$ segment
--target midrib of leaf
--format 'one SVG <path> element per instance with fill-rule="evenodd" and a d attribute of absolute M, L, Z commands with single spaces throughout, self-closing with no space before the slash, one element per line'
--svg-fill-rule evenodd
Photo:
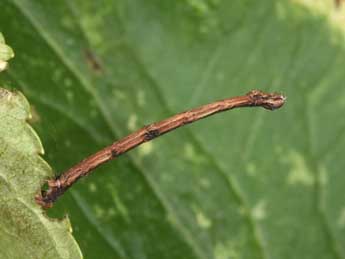
<path fill-rule="evenodd" d="M 144 69 L 145 69 L 145 67 L 142 63 L 141 67 Z M 163 97 L 162 103 L 165 104 L 164 99 Z M 254 135 L 254 131 L 255 131 L 256 132 L 256 130 L 254 130 L 253 129 L 253 131 L 251 131 Z M 215 160 L 216 165 L 219 161 Z M 224 170 L 224 174 L 226 175 L 226 170 Z M 329 232 L 331 235 L 332 237 L 332 233 L 331 231 Z M 148 76 L 150 76 L 148 72 L 147 71 Z M 82 80 L 79 81 L 82 83 L 83 86 Z M 193 135 L 191 136 L 196 137 L 192 134 L 189 135 Z M 104 115 L 105 118 L 108 116 Z M 261 125 L 257 126 L 259 128 L 260 126 Z M 158 85 L 158 89 L 159 91 L 159 87 Z M 169 109 L 166 110 L 169 111 Z M 256 119 L 259 120 L 259 118 Z M 255 139 L 255 137 L 252 138 Z M 145 173 L 143 172 L 142 172 L 143 174 Z M 136 55 L 138 54 L 133 54 Z M 71 71 L 73 72 L 72 69 Z M 80 79 L 79 76 L 78 78 Z M 48 45 L 50 45 L 49 43 Z M 207 155 L 209 155 L 208 153 Z M 154 82 L 154 79 L 153 80 Z M 115 136 L 115 133 L 114 134 Z M 198 140 L 197 141 L 198 143 Z"/>
<path fill-rule="evenodd" d="M 222 168 L 217 160 L 213 157 L 210 152 L 206 150 L 198 139 L 188 130 L 189 135 L 193 141 L 195 146 L 210 159 L 221 176 L 225 178 L 227 183 L 230 190 L 234 194 L 238 201 L 240 206 L 245 208 L 249 212 L 250 210 L 245 200 L 245 195 L 240 192 L 240 188 L 236 188 L 232 178 L 226 174 L 226 170 Z M 47 35 L 44 38 L 47 43 L 60 58 L 63 62 L 76 76 L 84 87 L 88 90 L 93 88 L 89 86 L 87 80 L 83 80 L 83 77 L 79 74 L 78 69 L 74 68 L 73 64 L 63 58 L 62 52 L 59 48 L 57 44 L 55 44 L 54 39 L 50 38 L 49 34 L 44 31 L 43 35 Z M 144 64 L 140 60 L 139 55 L 135 53 L 133 48 L 130 48 L 135 59 L 144 73 L 153 84 L 155 86 L 155 90 L 157 94 L 160 98 L 161 103 L 167 112 L 171 113 L 170 109 L 168 109 L 164 98 L 160 92 L 157 83 L 145 68 Z M 265 253 L 263 249 L 263 241 L 260 240 L 259 232 L 254 219 L 252 218 L 250 213 L 247 213 L 248 214 L 245 218 L 251 230 L 253 237 L 263 258 L 265 257 Z M 44 29 L 35 25 L 36 23 L 32 17 L 28 13 L 26 16 L 40 33 Z M 111 126 L 115 135 L 116 135 L 116 131 L 111 121 L 107 120 L 106 109 L 102 109 L 101 104 L 100 106 L 102 113 Z M 154 191 L 155 190 L 151 187 L 155 185 L 154 183 L 149 184 L 158 198 L 160 199 L 163 205 L 163 200 L 159 197 L 164 195 L 158 195 L 158 190 Z M 138 165 L 137 167 L 142 174 L 147 178 L 149 177 L 142 170 Z M 98 100 L 97 95 L 94 91 L 90 91 L 97 101 Z M 135 157 L 132 157 L 132 159 L 135 165 Z M 98 101 L 98 105 L 103 102 Z M 184 235 L 190 235 L 185 233 Z M 21 10 L 22 14 L 24 12 Z M 178 218 L 175 216 L 176 220 Z M 257 49 L 252 50 L 256 51 Z"/>
<path fill-rule="evenodd" d="M 215 158 L 212 152 L 208 151 L 199 139 L 192 133 L 190 129 L 186 128 L 185 130 L 189 137 L 190 141 L 199 152 L 205 156 L 214 167 L 219 174 L 225 181 L 229 190 L 234 196 L 239 206 L 247 211 L 246 215 L 242 216 L 246 220 L 254 241 L 255 242 L 260 253 L 261 258 L 268 258 L 264 249 L 263 242 L 259 234 L 258 228 L 254 220 L 251 215 L 249 207 L 244 197 L 245 197 L 244 193 L 238 188 L 234 182 L 234 180 L 231 176 L 227 175 L 226 171 Z M 141 69 L 141 71 L 145 74 L 157 96 L 165 113 L 170 114 L 172 113 L 164 99 L 157 82 L 150 73 L 146 70 L 144 65 L 139 58 L 139 55 L 133 52 L 133 48 L 130 48 L 135 59 L 134 59 Z"/>
<path fill-rule="evenodd" d="M 314 173 L 315 183 L 315 194 L 318 205 L 315 207 L 316 211 L 319 216 L 321 223 L 326 235 L 330 241 L 328 244 L 334 256 L 338 259 L 343 259 L 339 246 L 340 247 L 331 229 L 324 210 L 324 206 L 321 205 L 323 193 L 320 175 L 317 169 L 312 162 L 308 158 L 308 164 Z M 195 147 L 209 159 L 221 175 L 221 176 L 225 178 L 229 188 L 234 194 L 241 206 L 248 210 L 249 208 L 245 199 L 245 194 L 242 192 L 240 187 L 237 187 L 232 178 L 226 174 L 226 169 L 222 168 L 221 164 L 214 156 L 192 132 L 188 129 L 186 129 Z M 160 87 L 158 83 L 146 68 L 138 53 L 133 53 L 142 71 L 148 78 L 160 99 L 161 104 L 167 113 L 172 113 L 163 95 L 160 91 Z M 247 220 L 252 232 L 253 236 L 261 253 L 261 258 L 269 258 L 268 254 L 266 253 L 262 238 L 259 234 L 259 228 L 256 224 L 254 219 L 249 212 L 248 215 Z M 214 66 L 218 56 L 221 49 L 218 44 L 214 53 L 210 58 L 205 68 L 204 74 L 207 76 L 201 78 L 201 82 L 197 85 L 202 86 L 206 84 L 208 74 Z M 252 146 L 248 143 L 254 143 L 258 130 L 262 125 L 263 118 L 264 114 L 260 113 L 256 118 L 254 123 L 254 127 L 251 131 L 246 147 L 250 146 L 250 150 Z M 306 136 L 308 140 L 308 152 L 313 158 L 312 152 L 310 128 L 309 124 L 310 121 L 308 116 L 305 116 L 305 121 L 307 125 Z M 315 78 L 313 86 L 317 85 L 327 72 L 331 70 L 332 66 L 326 66 L 326 69 Z M 123 21 L 120 19 L 123 30 L 126 34 L 126 30 Z M 294 55 L 291 55 L 291 64 L 294 64 Z M 319 34 L 318 40 L 321 40 L 323 35 Z M 316 46 L 320 41 L 314 41 L 314 46 Z M 258 47 L 253 50 L 255 53 L 259 48 L 259 44 L 257 44 Z M 305 96 L 309 95 L 309 91 L 305 91 Z M 133 51 L 135 48 L 129 48 Z M 267 89 L 271 90 L 272 86 Z M 305 103 L 309 103 L 307 99 Z M 294 52 L 299 48 L 297 47 Z M 308 59 L 304 62 L 307 63 Z"/>
<path fill-rule="evenodd" d="M 79 73 L 78 68 L 63 55 L 63 50 L 59 46 L 44 28 L 44 27 L 39 24 L 32 15 L 23 8 L 17 0 L 13 0 L 14 5 L 34 27 L 38 31 L 40 36 L 47 42 L 47 44 L 60 59 L 65 66 L 71 71 L 84 87 L 95 99 L 105 120 L 112 130 L 115 137 L 118 130 L 114 122 L 113 124 L 110 115 L 109 117 L 106 107 L 103 106 L 102 101 L 87 80 L 84 79 L 81 73 Z M 159 190 L 159 189 L 154 182 L 144 170 L 139 166 L 137 161 L 134 155 L 129 154 L 131 161 L 136 169 L 141 172 L 145 179 L 146 183 L 155 195 L 158 200 L 159 200 L 162 207 L 170 216 L 170 219 L 175 223 L 171 225 L 175 227 L 189 245 L 194 252 L 197 257 L 206 259 L 205 254 L 202 249 L 184 225 L 180 221 L 169 202 Z"/>
<path fill-rule="evenodd" d="M 233 193 L 240 207 L 244 208 L 247 213 L 243 216 L 247 223 L 252 235 L 253 240 L 255 243 L 259 252 L 260 252 L 260 257 L 264 259 L 268 257 L 267 253 L 264 247 L 262 237 L 259 233 L 259 229 L 253 217 L 252 217 L 250 208 L 245 200 L 245 196 L 243 192 L 240 188 L 236 186 L 234 179 L 229 175 L 227 174 L 225 170 L 214 156 L 192 132 L 188 127 L 185 131 L 188 135 L 191 142 L 200 153 L 205 155 L 214 166 L 222 178 L 224 178 L 231 193 Z M 158 82 L 146 68 L 139 54 L 135 52 L 133 47 L 131 47 L 132 53 L 135 58 L 135 60 L 151 84 L 150 84 L 158 97 L 162 107 L 167 114 L 173 114 L 167 103 L 161 91 Z M 121 15 L 117 14 L 118 19 L 125 35 L 128 34 L 122 18 Z M 129 46 L 130 44 L 128 41 L 127 43 Z"/>

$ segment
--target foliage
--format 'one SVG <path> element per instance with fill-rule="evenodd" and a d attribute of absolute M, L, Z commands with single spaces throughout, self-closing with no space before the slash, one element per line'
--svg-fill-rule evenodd
<path fill-rule="evenodd" d="M 262 110 L 234 111 L 207 119 L 154 141 L 98 169 L 93 175 L 70 190 L 58 203 L 52 214 L 69 213 L 76 238 L 86 258 L 217 258 L 345 258 L 345 244 L 344 161 L 344 128 L 343 111 L 345 106 L 344 69 L 345 52 L 344 31 L 339 19 L 344 12 L 334 10 L 331 1 L 178 0 L 174 1 L 147 0 L 59 1 L 52 5 L 50 1 L 4 0 L 0 2 L 0 27 L 18 55 L 2 81 L 9 87 L 19 87 L 34 105 L 33 125 L 40 135 L 47 150 L 46 158 L 57 172 L 61 172 L 100 148 L 144 125 L 180 111 L 221 98 L 243 94 L 254 88 L 281 91 L 289 97 L 283 110 L 272 113 Z"/>
<path fill-rule="evenodd" d="M 34 202 L 34 196 L 40 188 L 44 178 L 52 177 L 51 169 L 39 155 L 43 153 L 43 148 L 36 134 L 26 121 L 29 117 L 29 105 L 23 95 L 18 92 L 13 92 L 0 88 L 0 115 L 1 119 L 0 136 L 0 229 L 1 236 L 0 243 L 0 257 L 12 259 L 15 258 L 73 258 L 73 259 L 81 257 L 80 251 L 71 234 L 71 229 L 68 219 L 60 220 L 52 220 L 42 213 L 42 209 Z"/>
<path fill-rule="evenodd" d="M 7 45 L 6 46 L 5 40 L 1 32 L 0 33 L 0 72 L 6 69 L 7 67 L 7 61 L 12 58 L 14 57 L 14 53 L 12 49 Z"/>

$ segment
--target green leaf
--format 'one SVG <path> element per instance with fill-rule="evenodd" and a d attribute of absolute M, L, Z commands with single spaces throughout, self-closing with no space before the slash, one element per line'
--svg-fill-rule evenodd
<path fill-rule="evenodd" d="M 14 53 L 12 49 L 7 45 L 6 46 L 4 38 L 1 32 L 0 33 L 0 72 L 6 69 L 7 65 L 7 63 L 6 61 L 14 57 Z"/>
<path fill-rule="evenodd" d="M 36 134 L 26 121 L 29 117 L 30 106 L 24 96 L 18 92 L 13 92 L 0 88 L 0 167 L 0 257 L 5 259 L 22 258 L 74 258 L 81 258 L 81 254 L 78 247 L 71 234 L 71 227 L 68 219 L 61 220 L 53 220 L 44 215 L 42 210 L 34 201 L 34 197 L 42 184 L 44 179 L 52 176 L 51 170 L 47 163 L 38 155 L 43 154 L 43 150 L 40 140 Z"/>
<path fill-rule="evenodd" d="M 90 154 L 146 124 L 190 108 L 222 98 L 243 94 L 255 88 L 267 91 L 280 91 L 289 97 L 284 109 L 272 113 L 261 109 L 242 109 L 212 117 L 155 140 L 96 170 L 94 174 L 72 188 L 57 203 L 52 214 L 59 215 L 69 212 L 75 236 L 86 258 L 187 258 L 265 258 L 345 258 L 344 150 L 345 66 L 345 48 L 342 9 L 335 9 L 332 1 L 177 0 L 173 1 L 146 0 L 56 1 L 2 0 L 0 4 L 2 30 L 18 54 L 4 80 L 8 86 L 19 86 L 34 105 L 36 113 L 36 127 L 47 149 L 47 159 L 58 174 Z"/>

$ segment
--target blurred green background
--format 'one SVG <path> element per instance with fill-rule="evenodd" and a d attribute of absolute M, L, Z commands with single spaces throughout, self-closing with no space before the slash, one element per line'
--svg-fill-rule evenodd
<path fill-rule="evenodd" d="M 243 94 L 252 89 L 283 92 L 288 98 L 287 103 L 280 111 L 270 112 L 261 109 L 240 109 L 214 116 L 173 132 L 141 147 L 102 167 L 68 191 L 48 214 L 55 217 L 69 214 L 74 233 L 85 258 L 171 259 L 294 258 L 345 258 L 345 185 L 344 162 L 345 54 L 344 7 L 335 7 L 334 1 L 278 0 L 99 0 L 52 1 L 46 0 L 0 0 L 0 30 L 16 54 L 7 72 L 2 74 L 0 82 L 9 88 L 21 89 L 32 105 L 32 124 L 41 137 L 46 153 L 44 157 L 58 174 L 90 154 L 141 127 L 187 109 L 216 100 Z"/>

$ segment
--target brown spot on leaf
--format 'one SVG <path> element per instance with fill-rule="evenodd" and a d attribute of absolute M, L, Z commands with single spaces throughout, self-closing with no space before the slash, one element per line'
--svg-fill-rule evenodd
<path fill-rule="evenodd" d="M 85 49 L 84 52 L 86 59 L 87 63 L 91 70 L 97 74 L 101 74 L 103 71 L 102 65 L 101 64 L 99 60 L 95 55 L 90 49 Z"/>

